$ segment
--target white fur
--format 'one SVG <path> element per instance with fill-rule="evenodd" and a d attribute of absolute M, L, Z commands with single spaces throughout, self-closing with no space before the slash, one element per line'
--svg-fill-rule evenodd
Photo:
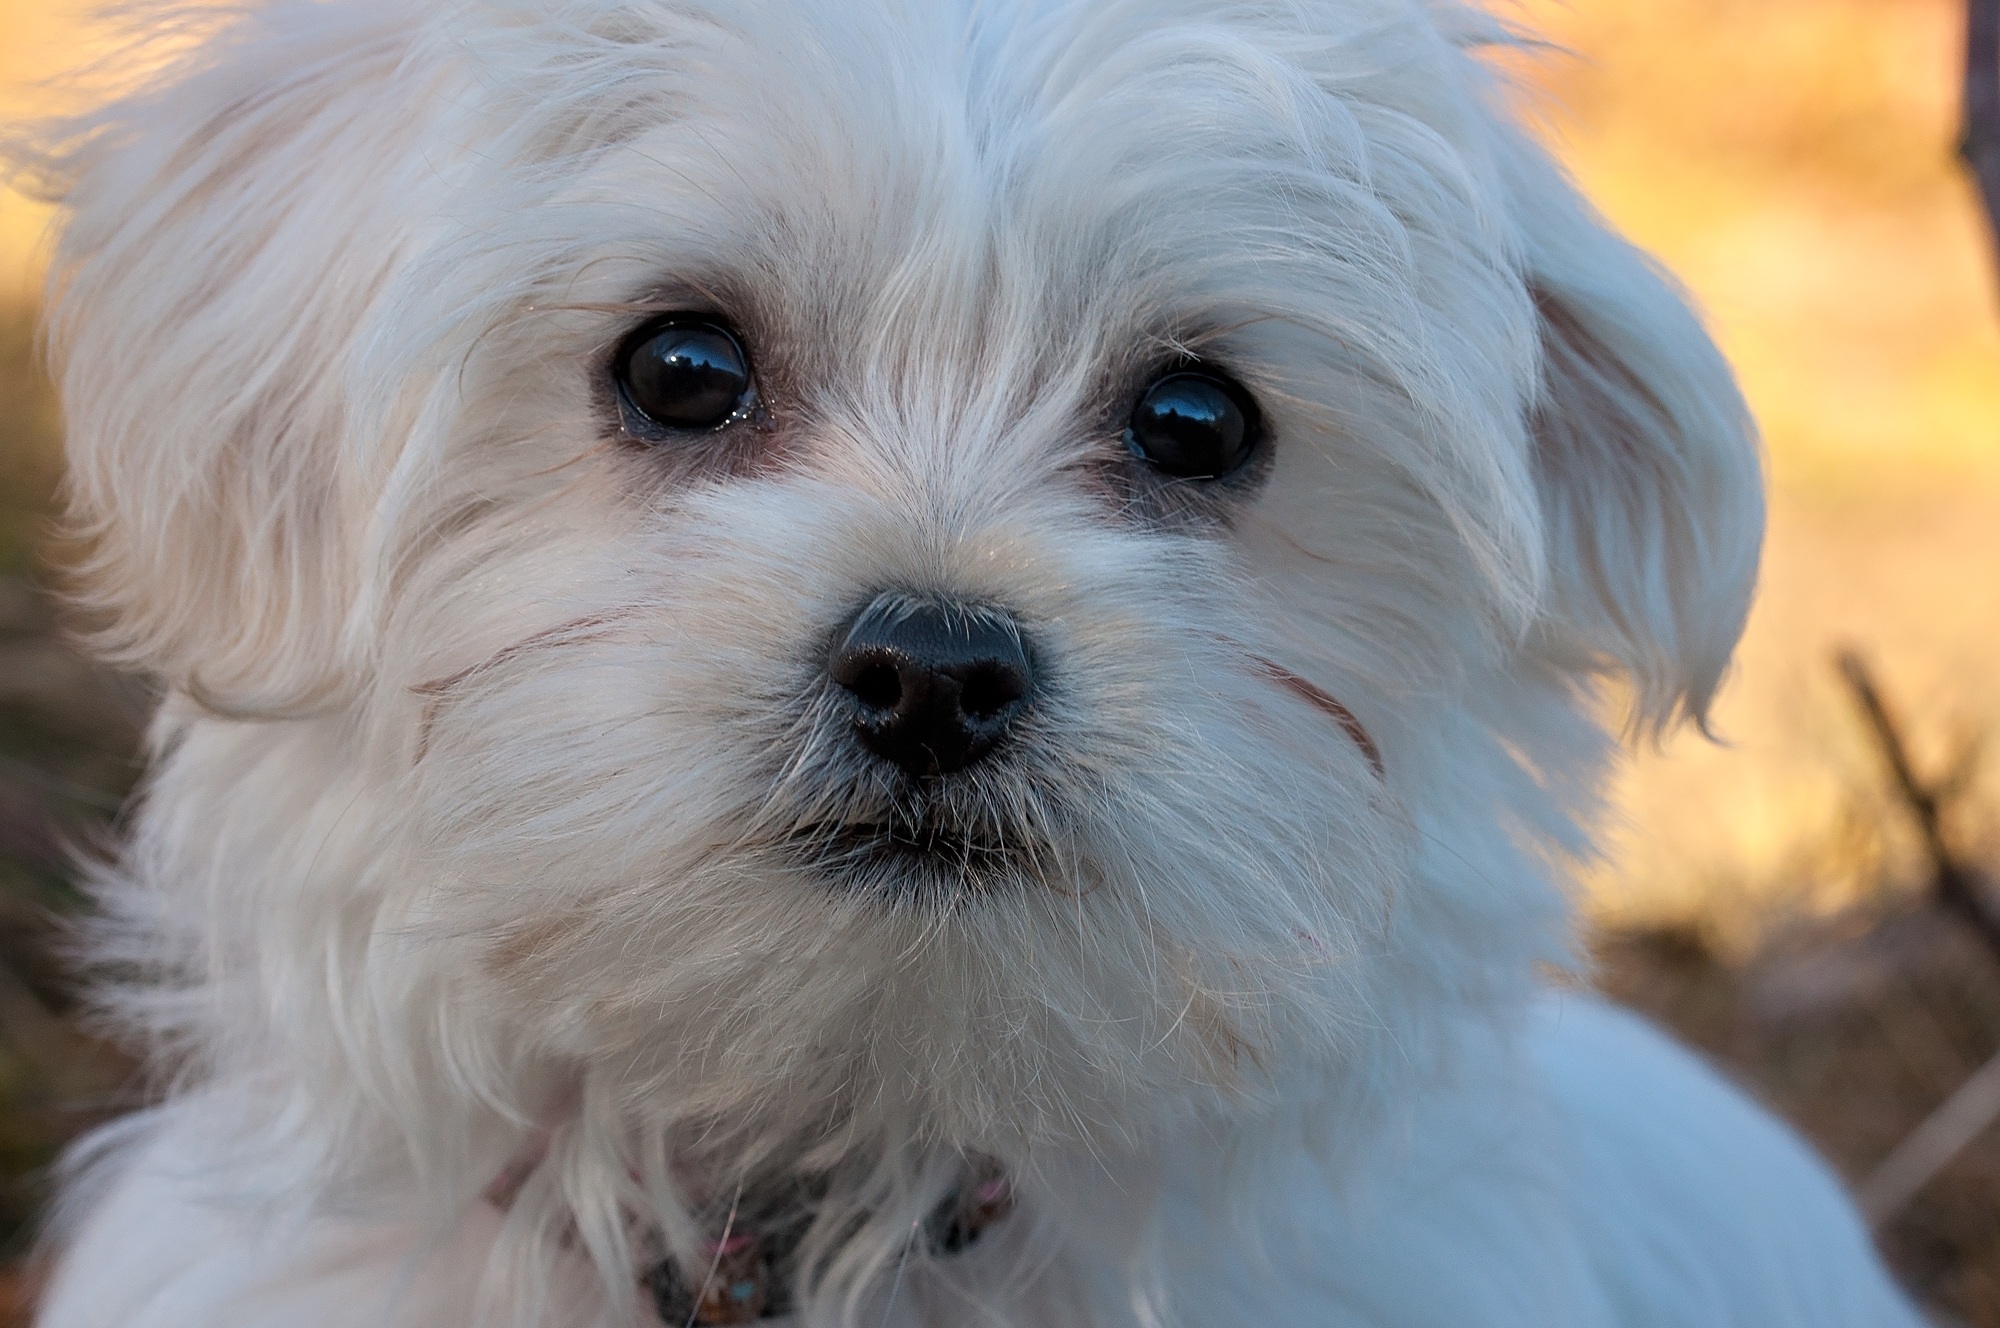
<path fill-rule="evenodd" d="M 1578 853 L 1609 744 L 1594 721 L 1598 680 L 1626 677 L 1637 730 L 1701 716 L 1744 619 L 1763 521 L 1755 443 L 1725 366 L 1669 284 L 1603 226 L 1509 121 L 1477 51 L 1504 33 L 1443 0 L 449 0 L 268 0 L 228 15 L 143 92 L 50 135 L 35 163 L 69 210 L 53 306 L 71 428 L 72 500 L 106 652 L 165 681 L 150 786 L 101 893 L 106 1001 L 153 1050 L 172 1093 L 79 1158 L 46 1325 L 637 1324 L 646 1240 L 692 1249 L 700 1190 L 800 1167 L 832 1177 L 802 1318 L 814 1324 L 1910 1324 L 1833 1181 L 1788 1134 L 1634 1020 L 1544 989 L 1543 971 L 1572 963 L 1561 864 Z M 850 752 L 823 699 L 826 641 L 885 587 L 1005 605 L 1034 639 L 1052 682 L 1017 744 L 954 781 L 958 810 L 1032 853 L 1033 868 L 902 904 L 829 889 L 782 849 L 800 825 L 879 813 L 895 792 Z M 608 351 L 652 309 L 724 310 L 756 354 L 773 428 L 728 459 L 621 439 L 603 393 Z M 1270 473 L 1218 500 L 1161 490 L 1122 454 L 1114 424 L 1146 370 L 1182 347 L 1231 366 L 1272 420 Z M 908 1236 L 971 1149 L 1004 1159 L 1021 1208 L 959 1258 L 913 1253 Z M 1272 659 L 1351 707 L 1383 750 L 1385 778 L 1335 723 L 1254 664 Z M 503 1220 L 478 1195 L 539 1123 L 553 1147 Z"/>

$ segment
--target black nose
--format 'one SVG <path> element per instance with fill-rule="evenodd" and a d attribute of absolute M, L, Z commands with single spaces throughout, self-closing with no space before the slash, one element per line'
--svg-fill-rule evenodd
<path fill-rule="evenodd" d="M 958 771 L 985 757 L 1028 709 L 1034 685 L 1029 659 L 1016 623 L 1002 611 L 892 594 L 882 596 L 862 612 L 836 643 L 828 665 L 832 678 L 854 701 L 854 730 L 863 744 L 879 756 L 920 777 Z"/>

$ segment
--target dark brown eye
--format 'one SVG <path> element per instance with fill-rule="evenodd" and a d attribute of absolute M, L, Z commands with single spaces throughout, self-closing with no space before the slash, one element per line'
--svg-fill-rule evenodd
<path fill-rule="evenodd" d="M 615 362 L 615 377 L 626 404 L 646 421 L 668 430 L 711 431 L 740 417 L 753 405 L 754 387 L 748 356 L 736 335 L 720 322 L 702 315 L 669 315 L 644 326 L 625 341 Z"/>
<path fill-rule="evenodd" d="M 1206 369 L 1183 369 L 1164 374 L 1146 387 L 1133 407 L 1126 432 L 1128 450 L 1168 476 L 1190 479 L 1220 478 L 1240 468 L 1255 451 L 1261 432 L 1260 414 L 1253 398 L 1239 383 Z"/>

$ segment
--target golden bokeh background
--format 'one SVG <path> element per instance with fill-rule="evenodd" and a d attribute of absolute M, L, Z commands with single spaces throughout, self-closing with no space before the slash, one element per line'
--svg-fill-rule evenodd
<path fill-rule="evenodd" d="M 89 55 L 77 9 L 58 0 L 0 0 L 0 125 L 9 125 L 43 110 L 56 100 L 47 86 L 86 62 Z M 34 275 L 40 266 L 48 213 L 12 192 L 0 188 L 0 299 L 17 299 L 34 287 Z"/>

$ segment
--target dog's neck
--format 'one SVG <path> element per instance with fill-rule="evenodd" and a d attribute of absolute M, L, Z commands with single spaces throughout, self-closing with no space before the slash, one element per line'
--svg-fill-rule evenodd
<path fill-rule="evenodd" d="M 743 1324 L 778 1318 L 792 1312 L 792 1290 L 802 1272 L 804 1240 L 827 1197 L 828 1182 L 823 1178 L 784 1178 L 754 1187 L 738 1185 L 690 1259 L 678 1257 L 654 1237 L 655 1256 L 646 1266 L 643 1285 L 664 1328 Z M 1014 1206 L 1013 1185 L 996 1159 L 973 1153 L 961 1162 L 957 1179 L 911 1234 L 912 1245 L 933 1256 L 952 1256 L 976 1242 L 987 1229 L 1007 1216 Z M 538 1126 L 486 1187 L 484 1201 L 503 1212 L 510 1209 L 531 1177 L 547 1160 L 555 1127 Z"/>

